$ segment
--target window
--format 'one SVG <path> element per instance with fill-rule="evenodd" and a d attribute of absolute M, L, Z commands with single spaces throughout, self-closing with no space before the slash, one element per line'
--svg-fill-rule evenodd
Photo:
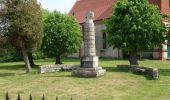
<path fill-rule="evenodd" d="M 103 33 L 103 49 L 107 49 L 107 34 L 105 33 Z"/>

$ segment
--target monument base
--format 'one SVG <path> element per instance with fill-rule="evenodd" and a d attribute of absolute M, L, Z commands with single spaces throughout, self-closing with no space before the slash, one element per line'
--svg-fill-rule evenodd
<path fill-rule="evenodd" d="M 74 75 L 72 76 L 83 77 L 96 77 L 104 75 L 106 72 L 106 70 L 104 69 L 102 69 L 102 67 L 89 68 L 85 68 L 79 67 L 75 69 L 74 69 L 72 73 Z"/>

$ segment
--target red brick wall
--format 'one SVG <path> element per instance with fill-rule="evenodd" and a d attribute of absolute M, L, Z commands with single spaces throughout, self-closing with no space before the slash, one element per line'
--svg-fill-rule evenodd
<path fill-rule="evenodd" d="M 161 12 L 165 14 L 170 14 L 170 0 L 161 0 Z"/>
<path fill-rule="evenodd" d="M 149 0 L 150 3 L 154 4 L 159 6 L 159 8 L 163 14 L 170 14 L 170 0 Z"/>
<path fill-rule="evenodd" d="M 158 5 L 159 9 L 161 9 L 161 0 L 149 0 L 150 3 L 156 5 Z"/>

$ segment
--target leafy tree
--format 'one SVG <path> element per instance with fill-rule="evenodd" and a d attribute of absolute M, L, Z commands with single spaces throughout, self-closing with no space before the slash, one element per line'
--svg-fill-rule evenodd
<path fill-rule="evenodd" d="M 27 72 L 31 72 L 31 68 L 30 63 L 28 59 L 28 53 L 32 53 L 33 52 L 38 48 L 40 47 L 41 41 L 43 36 L 43 32 L 42 15 L 41 9 L 39 4 L 37 4 L 37 0 L 6 0 L 5 5 L 5 9 L 4 7 L 5 12 L 3 15 L 4 18 L 3 22 L 6 22 L 5 26 L 6 32 L 5 30 L 5 35 L 10 44 L 18 50 L 21 50 L 23 55 L 24 60 L 27 70 Z"/>
<path fill-rule="evenodd" d="M 80 33 L 80 29 L 79 25 L 76 21 L 74 17 L 69 16 L 65 14 L 61 14 L 60 12 L 55 11 L 50 13 L 49 14 L 46 19 L 45 17 L 44 26 L 44 33 L 43 44 L 43 48 L 44 52 L 49 55 L 53 55 L 56 56 L 56 64 L 62 64 L 61 57 L 62 56 L 73 53 L 74 52 L 80 48 L 82 39 L 82 34 Z"/>
<path fill-rule="evenodd" d="M 51 12 L 47 9 L 42 9 L 43 16 L 43 20 L 45 20 L 48 16 L 50 13 Z"/>
<path fill-rule="evenodd" d="M 4 27 L 5 25 L 3 24 L 5 24 L 3 20 L 4 20 L 4 17 L 2 16 L 4 13 L 3 7 L 4 5 L 3 6 L 4 2 L 5 1 L 1 0 L 0 3 L 0 53 L 1 51 L 0 56 L 3 56 L 7 51 L 7 39 L 5 35 L 5 31 Z"/>
<path fill-rule="evenodd" d="M 0 35 L 0 52 L 2 52 L 0 53 L 0 56 L 3 56 L 6 52 L 7 49 L 6 49 L 6 38 L 5 37 L 3 37 Z M 1 34 L 1 33 L 0 33 Z"/>
<path fill-rule="evenodd" d="M 168 36 L 170 36 L 170 31 L 170 27 L 168 27 Z M 169 21 L 170 24 L 170 15 L 167 16 L 167 17 Z M 170 41 L 170 37 L 169 37 L 168 41 Z"/>
<path fill-rule="evenodd" d="M 129 60 L 131 65 L 138 65 L 137 56 L 138 53 L 141 52 L 152 49 L 157 46 L 159 46 L 163 43 L 165 38 L 163 37 L 162 33 L 165 32 L 165 26 L 162 21 L 162 17 L 157 7 L 153 5 L 149 4 L 148 0 L 118 0 L 116 4 L 114 5 L 112 15 L 106 22 L 106 28 L 105 32 L 109 33 L 108 34 L 108 41 L 109 45 L 114 47 L 115 48 L 124 48 L 129 54 L 130 55 Z"/>

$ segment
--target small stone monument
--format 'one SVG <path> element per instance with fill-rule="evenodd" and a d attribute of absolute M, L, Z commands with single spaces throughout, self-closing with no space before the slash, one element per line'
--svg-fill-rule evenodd
<path fill-rule="evenodd" d="M 94 17 L 94 13 L 90 11 L 88 12 L 87 12 L 86 16 L 86 20 L 84 24 L 84 55 L 81 59 L 81 66 L 73 70 L 73 74 L 74 76 L 91 77 L 95 77 L 103 75 L 106 73 L 106 70 L 102 69 L 102 67 L 99 67 L 99 63 L 98 65 L 99 60 L 98 56 L 96 56 L 95 39 L 95 28 L 94 23 L 92 18 Z"/>

